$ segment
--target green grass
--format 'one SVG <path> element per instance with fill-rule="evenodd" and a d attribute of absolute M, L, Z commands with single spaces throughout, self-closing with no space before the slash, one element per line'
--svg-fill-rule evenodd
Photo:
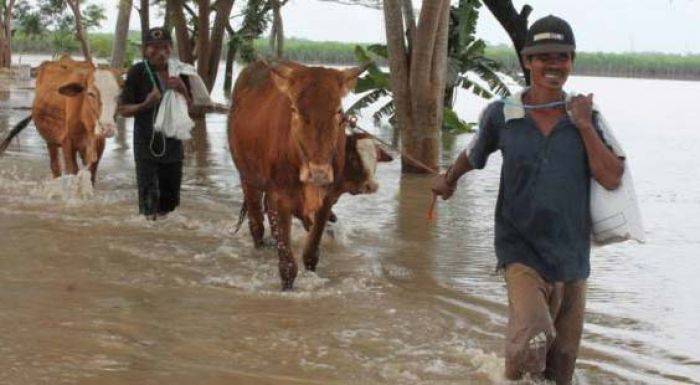
<path fill-rule="evenodd" d="M 654 53 L 599 53 L 579 52 L 575 62 L 575 72 L 582 75 L 619 76 L 700 80 L 700 54 L 690 55 L 681 55 Z M 354 43 L 312 41 L 303 39 L 290 38 L 285 41 L 285 53 L 288 59 L 310 63 L 339 64 L 355 64 Z M 72 35 L 59 36 L 55 34 L 39 38 L 23 36 L 19 34 L 13 37 L 13 52 L 32 53 L 56 53 L 67 52 L 76 53 L 80 52 L 79 44 Z M 515 54 L 511 48 L 503 45 L 487 47 L 486 55 L 503 63 L 506 70 L 515 73 L 519 72 L 519 66 Z M 98 57 L 110 57 L 113 38 L 112 33 L 90 33 L 89 38 L 93 54 Z M 129 35 L 130 44 L 127 55 L 132 61 L 140 57 L 138 42 L 140 42 L 140 31 L 131 31 Z M 269 44 L 266 38 L 256 39 L 255 48 L 263 55 L 270 55 Z M 226 57 L 224 52 L 222 59 Z"/>

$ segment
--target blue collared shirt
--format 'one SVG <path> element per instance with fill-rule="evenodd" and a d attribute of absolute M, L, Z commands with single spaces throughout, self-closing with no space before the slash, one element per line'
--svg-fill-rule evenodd
<path fill-rule="evenodd" d="M 590 173 L 585 147 L 577 128 L 567 115 L 558 121 L 548 136 L 543 135 L 531 117 L 520 107 L 521 97 L 517 96 L 508 100 L 517 101 L 515 105 L 498 101 L 490 104 L 483 112 L 478 132 L 466 150 L 471 166 L 478 170 L 485 166 L 489 155 L 497 150 L 501 151 L 503 160 L 495 218 L 495 248 L 500 268 L 516 261 L 533 268 L 550 282 L 586 279 L 590 273 L 590 236 L 591 230 L 590 207 Z M 598 128 L 597 111 L 594 115 L 594 125 Z"/>

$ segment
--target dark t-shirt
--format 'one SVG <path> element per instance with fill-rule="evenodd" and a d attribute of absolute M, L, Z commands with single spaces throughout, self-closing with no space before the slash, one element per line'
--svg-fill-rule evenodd
<path fill-rule="evenodd" d="M 479 130 L 466 151 L 473 168 L 480 169 L 485 166 L 488 155 L 500 149 L 503 158 L 500 185 L 495 217 L 495 247 L 500 268 L 515 261 L 536 269 L 547 281 L 568 281 L 587 278 L 590 273 L 590 181 L 591 177 L 584 145 L 577 128 L 568 116 L 563 117 L 547 137 L 542 134 L 530 116 L 522 108 L 499 101 L 493 103 L 486 108 L 481 118 Z M 594 123 L 598 129 L 598 112 L 594 116 Z"/>
<path fill-rule="evenodd" d="M 134 129 L 133 133 L 134 143 L 134 156 L 136 161 L 153 161 L 163 163 L 170 163 L 182 161 L 183 157 L 182 141 L 177 139 L 164 137 L 160 132 L 153 132 L 154 123 L 158 110 L 158 105 L 149 109 L 142 111 L 134 116 Z M 120 100 L 120 104 L 135 104 L 142 103 L 151 91 L 154 84 L 147 71 L 145 62 L 139 62 L 129 69 Z M 161 92 L 164 93 L 164 79 L 159 79 L 155 70 L 151 68 L 152 73 L 158 84 L 156 84 Z M 189 83 L 187 77 L 183 75 L 181 76 L 189 91 Z M 165 142 L 165 149 L 162 147 Z"/>

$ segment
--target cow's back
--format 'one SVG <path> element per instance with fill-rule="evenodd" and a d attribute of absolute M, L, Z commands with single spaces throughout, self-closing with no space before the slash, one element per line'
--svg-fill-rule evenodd
<path fill-rule="evenodd" d="M 229 143 L 234 161 L 241 175 L 247 182 L 261 188 L 298 185 L 299 161 L 291 146 L 290 132 L 291 105 L 287 96 L 280 92 L 271 77 L 269 68 L 261 62 L 255 62 L 250 64 L 241 72 L 236 81 L 232 97 L 232 108 L 229 117 Z"/>
<path fill-rule="evenodd" d="M 50 143 L 59 144 L 63 142 L 67 134 L 66 122 L 68 113 L 77 113 L 76 109 L 68 105 L 68 97 L 59 94 L 59 88 L 70 79 L 84 77 L 89 69 L 89 63 L 75 62 L 69 59 L 63 58 L 60 61 L 43 62 L 38 71 L 36 83 L 36 92 L 32 110 L 33 119 L 39 132 L 46 141 Z"/>

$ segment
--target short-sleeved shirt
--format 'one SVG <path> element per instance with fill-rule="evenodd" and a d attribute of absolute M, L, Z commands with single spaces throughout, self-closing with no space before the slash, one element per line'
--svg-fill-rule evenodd
<path fill-rule="evenodd" d="M 501 151 L 503 159 L 495 218 L 495 248 L 500 269 L 513 262 L 518 262 L 533 268 L 550 282 L 586 279 L 590 273 L 590 183 L 591 175 L 583 141 L 577 128 L 567 115 L 558 122 L 548 136 L 543 135 L 533 120 L 520 105 L 522 97 L 518 96 L 490 104 L 483 112 L 478 132 L 466 150 L 471 166 L 476 169 L 484 168 L 489 155 L 497 150 Z M 517 104 L 508 103 L 515 100 Z"/>
<path fill-rule="evenodd" d="M 154 123 L 158 110 L 158 106 L 140 112 L 134 116 L 134 156 L 136 161 L 153 161 L 163 163 L 172 163 L 182 161 L 183 157 L 183 150 L 182 141 L 174 138 L 166 138 L 161 132 L 153 132 Z M 147 71 L 145 62 L 140 62 L 130 68 L 120 97 L 120 104 L 135 104 L 142 103 L 153 88 L 154 84 Z M 162 80 L 156 75 L 156 71 L 151 68 L 157 86 L 162 94 L 165 88 Z M 189 83 L 186 76 L 181 77 L 189 90 Z M 165 142 L 165 152 L 162 146 Z"/>

